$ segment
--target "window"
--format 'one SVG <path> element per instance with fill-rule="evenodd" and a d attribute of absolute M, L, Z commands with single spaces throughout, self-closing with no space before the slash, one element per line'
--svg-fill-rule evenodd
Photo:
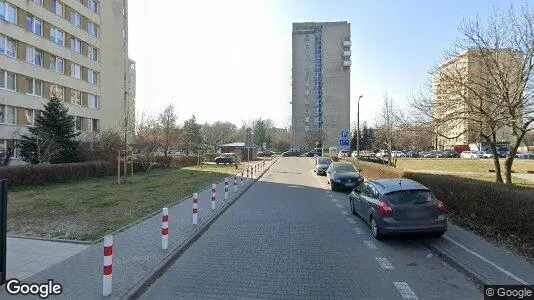
<path fill-rule="evenodd" d="M 35 16 L 27 15 L 26 18 L 26 25 L 25 23 L 26 30 L 30 31 L 37 35 L 42 36 L 43 34 L 42 32 L 43 24 L 41 20 L 34 17 Z"/>
<path fill-rule="evenodd" d="M 50 39 L 52 42 L 62 46 L 64 46 L 64 32 L 61 31 L 54 27 L 50 27 Z"/>
<path fill-rule="evenodd" d="M 82 104 L 81 93 L 80 91 L 72 90 L 71 93 L 71 103 L 77 105 L 81 106 Z"/>
<path fill-rule="evenodd" d="M 25 109 L 26 125 L 29 126 L 34 126 L 35 124 L 35 110 L 31 109 Z"/>
<path fill-rule="evenodd" d="M 2 105 L 0 105 L 0 123 L 5 124 L 12 124 L 12 125 L 16 124 L 16 108 L 12 106 Z"/>
<path fill-rule="evenodd" d="M 50 85 L 50 96 L 49 94 L 50 99 L 55 98 L 64 101 L 64 89 L 62 86 L 54 85 Z"/>
<path fill-rule="evenodd" d="M 75 129 L 79 131 L 83 130 L 82 129 L 82 118 L 77 116 L 75 118 Z"/>
<path fill-rule="evenodd" d="M 60 2 L 56 0 L 51 0 L 51 8 L 52 12 L 61 17 L 64 17 L 64 5 Z"/>
<path fill-rule="evenodd" d="M 305 126 L 305 131 L 309 131 L 309 126 Z"/>
<path fill-rule="evenodd" d="M 309 122 L 309 116 L 305 116 L 305 122 Z"/>
<path fill-rule="evenodd" d="M 98 49 L 97 49 L 92 46 L 88 45 L 88 56 L 91 60 L 98 61 Z"/>
<path fill-rule="evenodd" d="M 88 97 L 88 103 L 89 107 L 95 109 L 99 109 L 99 96 L 89 94 Z"/>
<path fill-rule="evenodd" d="M 9 90 L 14 91 L 16 91 L 16 74 L 2 70 L 0 70 L 0 88 Z"/>
<path fill-rule="evenodd" d="M 43 59 L 43 52 L 40 50 L 36 49 L 32 47 L 27 47 L 26 50 L 26 62 L 29 63 L 42 67 Z"/>
<path fill-rule="evenodd" d="M 76 38 L 72 37 L 74 38 L 71 38 L 71 50 L 73 51 L 81 54 L 82 52 L 82 44 L 80 40 Z"/>
<path fill-rule="evenodd" d="M 88 8 L 92 11 L 96 13 L 100 12 L 99 11 L 99 3 L 95 0 L 88 0 Z"/>
<path fill-rule="evenodd" d="M 0 19 L 3 19 L 11 23 L 16 24 L 17 24 L 17 9 L 16 7 L 4 2 L 5 1 L 0 1 Z"/>
<path fill-rule="evenodd" d="M 91 126 L 90 130 L 93 132 L 99 132 L 99 120 L 97 119 L 91 119 L 90 126 Z"/>
<path fill-rule="evenodd" d="M 96 84 L 95 85 L 99 82 L 98 81 L 97 75 L 98 75 L 95 71 L 91 70 L 88 70 L 88 82 L 92 84 Z"/>
<path fill-rule="evenodd" d="M 96 37 L 99 37 L 98 33 L 98 29 L 96 23 L 95 25 L 92 21 L 88 21 L 88 32 L 92 35 Z"/>
<path fill-rule="evenodd" d="M 60 73 L 64 74 L 64 61 L 62 58 L 54 56 L 50 56 L 50 70 Z"/>
<path fill-rule="evenodd" d="M 42 5 L 42 3 L 43 5 L 42 0 L 33 0 L 33 2 L 39 5 Z"/>
<path fill-rule="evenodd" d="M 71 23 L 75 25 L 77 27 L 81 28 L 82 26 L 82 19 L 79 13 L 75 11 L 71 11 L 70 18 Z"/>
<path fill-rule="evenodd" d="M 43 86 L 43 82 L 40 80 L 35 79 L 31 78 L 27 78 L 26 81 L 26 85 L 25 90 L 26 94 L 27 94 L 35 96 L 42 97 Z"/>
<path fill-rule="evenodd" d="M 71 76 L 74 78 L 81 79 L 81 66 L 73 63 L 71 65 Z"/>
<path fill-rule="evenodd" d="M 2 35 L 0 35 L 0 54 L 6 55 L 11 57 L 16 58 L 16 42 L 13 40 L 6 37 Z"/>

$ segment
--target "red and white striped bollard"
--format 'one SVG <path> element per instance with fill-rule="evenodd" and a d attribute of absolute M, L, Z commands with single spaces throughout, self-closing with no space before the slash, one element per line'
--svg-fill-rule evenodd
<path fill-rule="evenodd" d="M 240 186 L 243 186 L 243 171 L 241 171 L 240 182 Z"/>
<path fill-rule="evenodd" d="M 212 205 L 212 209 L 215 209 L 216 207 L 216 184 L 212 184 L 212 191 L 211 195 Z"/>
<path fill-rule="evenodd" d="M 234 175 L 234 193 L 238 192 L 237 191 L 237 177 L 238 176 Z"/>
<path fill-rule="evenodd" d="M 168 248 L 168 233 L 169 235 L 168 228 L 168 208 L 163 208 L 162 211 L 162 249 L 164 250 Z"/>
<path fill-rule="evenodd" d="M 230 179 L 226 178 L 225 179 L 225 187 L 224 196 L 224 200 L 227 200 L 228 198 L 228 180 Z"/>
<path fill-rule="evenodd" d="M 104 237 L 104 250 L 103 273 L 103 296 L 107 296 L 111 295 L 112 291 L 112 258 L 113 250 L 112 252 L 113 242 L 113 235 L 108 235 Z"/>
<path fill-rule="evenodd" d="M 198 222 L 198 193 L 194 193 L 193 198 L 193 224 L 197 224 Z"/>

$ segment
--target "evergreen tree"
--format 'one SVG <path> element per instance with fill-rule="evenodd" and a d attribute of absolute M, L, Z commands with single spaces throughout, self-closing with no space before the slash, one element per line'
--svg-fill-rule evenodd
<path fill-rule="evenodd" d="M 201 125 L 196 122 L 196 117 L 193 115 L 190 119 L 184 122 L 183 130 L 184 134 L 184 138 L 187 148 L 187 154 L 194 153 L 200 149 L 202 142 L 201 129 Z"/>
<path fill-rule="evenodd" d="M 75 138 L 80 134 L 75 132 L 75 121 L 74 117 L 68 114 L 68 109 L 63 105 L 62 101 L 55 98 L 53 98 L 45 104 L 42 113 L 37 115 L 35 119 L 35 126 L 28 128 L 30 135 L 22 135 L 21 140 L 21 155 L 24 160 L 33 164 L 40 163 L 49 163 L 53 164 L 60 163 L 70 163 L 79 161 L 79 143 Z"/>

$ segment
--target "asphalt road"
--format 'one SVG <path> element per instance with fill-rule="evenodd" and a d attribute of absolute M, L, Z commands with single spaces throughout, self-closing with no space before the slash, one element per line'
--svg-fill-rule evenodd
<path fill-rule="evenodd" d="M 325 177 L 315 175 L 312 171 L 312 160 L 308 158 L 281 158 L 270 170 L 217 220 L 196 243 L 191 246 L 173 266 L 145 292 L 143 299 L 224 299 L 228 298 L 281 299 L 323 299 L 327 298 L 346 299 L 480 299 L 484 297 L 463 276 L 418 242 L 405 239 L 373 240 L 368 226 L 350 213 L 348 194 L 329 191 Z"/>

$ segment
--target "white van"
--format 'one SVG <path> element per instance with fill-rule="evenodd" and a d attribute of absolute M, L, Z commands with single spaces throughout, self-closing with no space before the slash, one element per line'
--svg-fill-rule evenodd
<path fill-rule="evenodd" d="M 337 156 L 338 152 L 338 151 L 337 147 L 330 147 L 329 150 L 329 155 L 332 156 Z"/>

